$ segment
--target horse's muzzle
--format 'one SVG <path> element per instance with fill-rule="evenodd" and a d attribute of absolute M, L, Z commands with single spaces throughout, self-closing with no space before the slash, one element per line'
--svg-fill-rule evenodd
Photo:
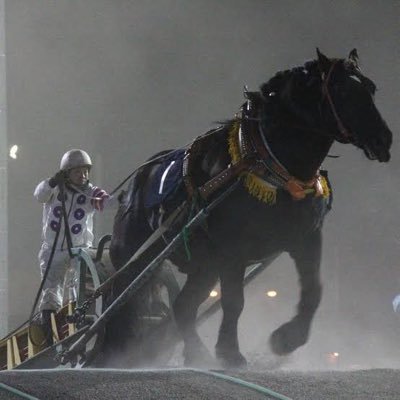
<path fill-rule="evenodd" d="M 380 162 L 387 162 L 391 159 L 390 149 L 392 142 L 392 132 L 387 128 L 385 128 L 380 135 L 373 138 L 363 145 L 362 147 L 367 158 L 371 160 L 377 160 Z"/>

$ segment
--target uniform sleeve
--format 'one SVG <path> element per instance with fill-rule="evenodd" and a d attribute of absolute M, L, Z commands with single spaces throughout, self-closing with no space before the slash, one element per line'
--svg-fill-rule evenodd
<path fill-rule="evenodd" d="M 54 194 L 56 189 L 49 186 L 49 179 L 45 179 L 47 180 L 44 180 L 38 184 L 34 191 L 34 197 L 41 203 L 45 203 L 47 202 L 51 199 Z"/>

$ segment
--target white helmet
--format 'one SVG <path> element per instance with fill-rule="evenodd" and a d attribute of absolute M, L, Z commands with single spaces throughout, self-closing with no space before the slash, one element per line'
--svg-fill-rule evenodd
<path fill-rule="evenodd" d="M 90 168 L 92 164 L 90 156 L 84 151 L 80 149 L 72 149 L 65 153 L 62 157 L 60 164 L 60 169 L 65 171 L 69 170 L 73 168 L 82 167 L 86 166 Z"/>

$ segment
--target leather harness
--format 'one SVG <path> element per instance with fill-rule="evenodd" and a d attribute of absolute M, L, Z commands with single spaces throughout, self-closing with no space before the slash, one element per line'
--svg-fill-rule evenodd
<path fill-rule="evenodd" d="M 260 131 L 258 121 L 256 102 L 258 93 L 252 93 L 246 92 L 247 100 L 236 117 L 239 125 L 238 139 L 241 157 L 237 162 L 232 163 L 226 168 L 201 186 L 197 186 L 194 181 L 192 172 L 194 167 L 194 161 L 201 151 L 210 135 L 216 134 L 223 127 L 210 131 L 203 135 L 196 138 L 187 150 L 185 154 L 183 166 L 183 179 L 190 199 L 197 191 L 205 201 L 215 192 L 233 180 L 237 178 L 243 173 L 252 173 L 263 179 L 267 174 L 269 183 L 286 190 L 291 194 L 293 198 L 299 200 L 304 198 L 308 193 L 313 193 L 317 196 L 322 195 L 322 189 L 319 179 L 319 171 L 317 171 L 314 177 L 308 182 L 303 182 L 292 176 L 288 172 L 279 162 L 275 157 L 264 140 Z"/>

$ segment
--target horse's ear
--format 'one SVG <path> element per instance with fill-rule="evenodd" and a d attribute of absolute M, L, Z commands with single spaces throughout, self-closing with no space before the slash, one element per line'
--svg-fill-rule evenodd
<path fill-rule="evenodd" d="M 326 73 L 329 71 L 331 64 L 331 62 L 328 57 L 321 53 L 319 49 L 317 47 L 316 52 L 317 50 L 318 61 L 318 65 L 321 72 L 322 73 Z"/>
<path fill-rule="evenodd" d="M 359 58 L 358 55 L 357 50 L 355 47 L 349 54 L 348 58 L 351 63 L 354 64 L 355 67 L 358 68 L 358 62 Z"/>

